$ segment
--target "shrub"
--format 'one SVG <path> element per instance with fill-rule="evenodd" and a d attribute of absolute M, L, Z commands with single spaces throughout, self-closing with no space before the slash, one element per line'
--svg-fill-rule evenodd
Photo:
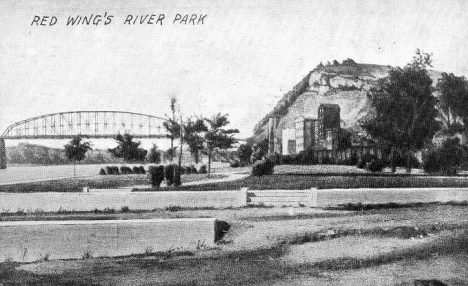
<path fill-rule="evenodd" d="M 135 165 L 132 169 L 132 172 L 135 174 L 141 174 L 140 168 L 136 166 Z"/>
<path fill-rule="evenodd" d="M 99 174 L 100 175 L 106 175 L 106 170 L 105 172 L 104 168 L 101 168 Z"/>
<path fill-rule="evenodd" d="M 357 168 L 362 169 L 364 169 L 366 165 L 366 162 L 364 158 L 359 158 L 357 161 Z"/>
<path fill-rule="evenodd" d="M 297 163 L 297 157 L 294 155 L 282 155 L 279 164 L 290 165 L 298 164 Z"/>
<path fill-rule="evenodd" d="M 174 183 L 174 168 L 177 166 L 174 164 L 171 164 L 164 166 L 164 178 L 166 182 L 167 186 L 172 186 Z"/>
<path fill-rule="evenodd" d="M 253 146 L 250 160 L 253 164 L 254 163 L 259 160 L 263 160 L 262 159 L 265 155 L 267 153 L 268 147 L 268 140 L 265 141 L 265 140 L 260 143 Z"/>
<path fill-rule="evenodd" d="M 146 172 L 145 168 L 141 165 L 139 168 L 140 172 L 140 174 L 146 174 Z"/>
<path fill-rule="evenodd" d="M 148 172 L 149 172 L 149 176 L 150 184 L 154 187 L 160 188 L 160 184 L 161 184 L 165 177 L 165 170 L 164 166 L 160 165 L 161 166 L 150 166 Z"/>
<path fill-rule="evenodd" d="M 206 165 L 202 165 L 199 169 L 198 173 L 201 174 L 205 174 L 209 173 L 207 171 L 207 167 Z"/>
<path fill-rule="evenodd" d="M 82 254 L 81 259 L 86 260 L 84 259 L 89 259 L 93 258 L 93 251 L 89 249 L 86 249 Z"/>
<path fill-rule="evenodd" d="M 357 167 L 361 169 L 365 169 L 368 163 L 369 163 L 374 160 L 379 160 L 375 154 L 373 155 L 368 153 L 366 154 L 357 160 Z M 382 165 L 384 164 L 381 161 Z"/>
<path fill-rule="evenodd" d="M 240 161 L 236 161 L 238 160 L 235 161 L 230 163 L 230 167 L 233 168 L 237 168 L 241 166 L 241 165 Z"/>
<path fill-rule="evenodd" d="M 406 167 L 407 165 L 407 153 L 403 152 L 400 152 L 396 151 L 394 155 L 394 163 L 396 167 Z M 419 161 L 414 155 L 415 154 L 411 154 L 410 161 L 411 168 L 417 168 L 421 167 L 421 165 Z M 388 158 L 385 161 L 389 166 L 391 163 L 390 153 L 389 153 L 384 157 Z"/>
<path fill-rule="evenodd" d="M 349 160 L 349 165 L 356 165 L 357 167 L 358 163 L 358 160 L 357 153 L 353 152 L 351 155 L 350 159 Z"/>
<path fill-rule="evenodd" d="M 456 170 L 464 161 L 468 153 L 465 146 L 460 145 L 460 140 L 457 136 L 453 138 L 448 138 L 443 142 L 441 147 L 431 151 L 426 155 L 424 159 L 424 163 L 423 167 L 426 172 L 430 173 L 437 172 L 441 172 L 447 175 L 456 175 Z"/>
<path fill-rule="evenodd" d="M 120 169 L 120 173 L 123 174 L 127 174 L 126 167 L 125 166 L 121 166 Z"/>
<path fill-rule="evenodd" d="M 320 163 L 326 165 L 334 163 L 332 161 L 332 160 L 328 155 L 327 153 L 323 158 L 322 156 L 322 163 Z"/>
<path fill-rule="evenodd" d="M 381 172 L 384 166 L 384 165 L 383 161 L 377 158 L 375 158 L 368 162 L 366 164 L 366 170 L 373 172 Z"/>
<path fill-rule="evenodd" d="M 191 173 L 194 174 L 198 174 L 198 171 L 194 165 L 191 165 L 189 168 L 191 169 Z"/>
<path fill-rule="evenodd" d="M 302 151 L 297 154 L 296 159 L 297 164 L 310 165 L 318 163 L 314 156 L 314 152 L 313 149 L 309 148 L 307 149 Z"/>
<path fill-rule="evenodd" d="M 106 166 L 106 171 L 108 175 L 118 175 L 120 174 L 119 169 L 117 166 Z"/>
<path fill-rule="evenodd" d="M 252 166 L 252 170 L 251 174 L 254 176 L 272 175 L 274 171 L 274 168 L 275 164 L 273 161 L 266 159 L 255 162 Z"/>
<path fill-rule="evenodd" d="M 241 165 L 247 165 L 250 163 L 250 159 L 253 151 L 251 146 L 246 144 L 241 144 L 238 149 L 237 152 L 239 159 Z"/>
<path fill-rule="evenodd" d="M 126 166 L 121 166 L 120 169 L 121 174 L 133 174 L 132 169 L 130 167 Z"/>
<path fill-rule="evenodd" d="M 282 157 L 281 155 L 275 152 L 276 153 L 266 155 L 266 160 L 272 161 L 275 164 L 280 164 Z"/>
<path fill-rule="evenodd" d="M 172 206 L 169 206 L 165 208 L 166 211 L 175 212 L 182 211 L 183 209 L 183 207 L 176 205 Z"/>

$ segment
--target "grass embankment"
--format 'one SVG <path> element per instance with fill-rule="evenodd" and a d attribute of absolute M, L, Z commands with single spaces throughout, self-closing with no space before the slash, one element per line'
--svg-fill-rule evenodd
<path fill-rule="evenodd" d="M 5 185 L 0 186 L 0 192 L 22 193 L 35 192 L 81 192 L 84 186 L 94 189 L 114 188 L 125 187 L 148 184 L 148 180 L 146 175 L 107 175 L 105 176 L 100 176 L 81 178 L 70 178 L 50 180 L 46 181 L 18 183 L 17 184 Z"/>
<path fill-rule="evenodd" d="M 250 176 L 244 179 L 224 182 L 213 183 L 209 183 L 193 186 L 182 186 L 175 188 L 168 188 L 164 190 L 199 191 L 226 190 L 238 190 L 243 187 L 255 190 L 282 189 L 309 189 L 313 187 L 320 189 L 349 188 L 418 188 L 441 187 L 468 187 L 468 177 L 439 177 L 419 176 L 397 175 L 374 175 L 370 174 L 358 175 L 328 175 L 292 174 L 276 174 L 266 176 L 256 177 Z M 134 191 L 143 191 L 149 189 L 137 189 Z"/>
<path fill-rule="evenodd" d="M 147 175 L 105 175 L 90 177 L 55 179 L 45 181 L 33 182 L 17 183 L 9 185 L 4 185 L 0 186 L 0 192 L 20 193 L 41 192 L 82 192 L 83 187 L 87 186 L 91 189 L 105 189 L 131 187 L 139 185 L 149 185 L 149 181 Z M 182 183 L 197 181 L 207 179 L 207 175 L 203 174 L 190 174 L 181 176 Z M 211 178 L 222 178 L 226 175 L 216 174 L 211 176 Z"/>

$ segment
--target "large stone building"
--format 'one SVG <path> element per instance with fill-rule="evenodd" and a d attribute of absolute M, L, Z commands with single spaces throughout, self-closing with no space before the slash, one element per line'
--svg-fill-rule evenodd
<path fill-rule="evenodd" d="M 294 128 L 285 128 L 281 130 L 281 141 L 276 139 L 273 131 L 270 132 L 269 139 L 270 152 L 277 152 L 286 155 L 296 154 L 304 150 L 312 148 L 316 150 L 337 150 L 339 142 L 344 133 L 340 127 L 340 108 L 338 104 L 321 104 L 318 109 L 318 118 L 314 118 L 296 117 L 294 124 Z M 270 130 L 274 129 L 276 119 L 272 118 L 270 122 Z M 280 141 L 281 146 L 277 146 Z"/>

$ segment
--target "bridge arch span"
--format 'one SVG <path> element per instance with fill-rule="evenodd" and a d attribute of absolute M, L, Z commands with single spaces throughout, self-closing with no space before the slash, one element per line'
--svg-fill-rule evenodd
<path fill-rule="evenodd" d="M 72 138 L 79 135 L 88 138 L 114 138 L 118 133 L 122 134 L 127 133 L 139 138 L 166 138 L 170 137 L 163 127 L 163 122 L 167 120 L 160 117 L 139 113 L 120 111 L 71 111 L 43 115 L 34 117 L 20 121 L 9 126 L 0 137 L 2 139 L 65 139 Z"/>

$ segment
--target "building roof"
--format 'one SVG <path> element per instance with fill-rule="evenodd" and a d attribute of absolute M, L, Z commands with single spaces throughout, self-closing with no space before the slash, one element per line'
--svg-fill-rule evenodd
<path fill-rule="evenodd" d="M 320 104 L 319 109 L 323 107 L 323 108 L 332 109 L 340 109 L 340 106 L 338 104 L 334 104 L 322 103 L 324 104 Z"/>

